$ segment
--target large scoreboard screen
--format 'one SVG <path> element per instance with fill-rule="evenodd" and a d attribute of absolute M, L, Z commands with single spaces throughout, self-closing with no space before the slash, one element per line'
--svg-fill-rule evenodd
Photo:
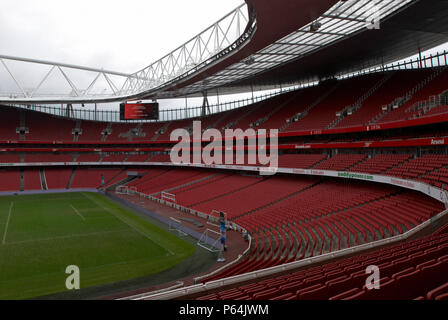
<path fill-rule="evenodd" d="M 120 120 L 159 120 L 159 103 L 121 103 L 120 106 Z"/>

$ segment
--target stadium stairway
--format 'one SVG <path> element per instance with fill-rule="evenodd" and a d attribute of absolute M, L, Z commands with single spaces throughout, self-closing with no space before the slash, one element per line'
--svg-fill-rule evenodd
<path fill-rule="evenodd" d="M 163 168 L 150 168 L 144 173 L 142 177 L 128 183 L 127 186 L 130 187 L 137 187 L 138 189 L 138 186 L 144 183 L 150 182 L 151 180 L 161 176 L 168 172 L 171 169 Z"/>
<path fill-rule="evenodd" d="M 339 83 L 338 90 L 333 91 L 329 96 L 316 106 L 304 117 L 299 121 L 293 123 L 288 129 L 288 131 L 292 131 L 311 130 L 328 128 L 337 118 L 336 113 L 344 109 L 345 107 L 353 105 L 369 91 L 384 75 L 372 74 L 359 79 L 353 80 L 354 79 L 343 80 Z M 351 92 L 351 95 L 346 95 L 345 92 Z"/>
<path fill-rule="evenodd" d="M 59 168 L 45 168 L 43 171 L 43 176 L 44 174 L 46 184 L 48 189 L 69 189 L 69 185 L 70 177 L 71 179 L 73 173 L 73 169 Z"/>
<path fill-rule="evenodd" d="M 138 178 L 134 176 L 131 177 L 127 176 L 127 172 L 126 174 L 125 172 L 126 176 L 125 178 L 123 175 L 116 178 L 115 180 L 110 182 L 105 186 L 107 190 L 113 191 L 117 189 L 116 188 L 120 186 L 124 186 L 130 183 L 136 179 Z"/>
<path fill-rule="evenodd" d="M 48 190 L 48 186 L 46 180 L 45 173 L 44 169 L 40 169 L 39 172 L 40 179 L 42 188 L 42 190 Z"/>
<path fill-rule="evenodd" d="M 171 123 L 167 122 L 160 128 L 155 132 L 151 139 L 151 141 L 157 141 L 161 135 L 167 131 L 170 124 Z"/>
<path fill-rule="evenodd" d="M 67 189 L 71 189 L 72 187 L 72 183 L 73 183 L 77 168 L 73 168 L 73 170 L 71 174 L 68 182 Z"/>
<path fill-rule="evenodd" d="M 394 121 L 396 115 L 400 116 L 406 111 L 406 107 L 403 107 L 414 95 L 417 92 L 433 79 L 439 71 L 437 70 L 431 74 L 429 71 L 424 71 L 417 73 L 412 74 L 406 78 L 406 82 L 410 80 L 409 85 L 413 87 L 401 96 L 398 94 L 393 101 L 392 100 L 389 104 L 383 105 L 387 108 L 384 110 L 382 109 L 374 118 L 369 121 L 369 124 L 382 123 L 392 121 Z"/>
<path fill-rule="evenodd" d="M 295 92 L 286 97 L 285 96 L 282 102 L 281 100 L 279 104 L 272 109 L 272 107 L 270 110 L 266 110 L 267 114 L 259 115 L 260 117 L 256 119 L 254 117 L 252 120 L 251 125 L 256 128 L 261 129 L 268 129 L 263 126 L 263 125 L 270 120 L 271 116 L 272 116 L 278 112 L 283 108 L 288 105 L 293 101 L 297 99 L 298 92 Z"/>
<path fill-rule="evenodd" d="M 349 110 L 344 111 L 350 111 L 353 113 L 350 115 L 343 111 L 341 116 L 334 120 L 334 122 L 329 125 L 327 129 L 339 127 L 348 127 L 359 123 L 363 123 L 363 121 L 366 117 L 364 114 L 367 108 L 363 108 L 363 103 L 373 96 L 374 98 L 377 93 L 381 94 L 382 89 L 383 89 L 390 79 L 394 76 L 395 72 L 388 72 L 376 83 L 361 97 L 351 106 L 349 106 Z"/>
<path fill-rule="evenodd" d="M 405 120 L 409 119 L 412 115 L 410 111 L 413 105 L 417 102 L 428 98 L 432 95 L 440 94 L 442 92 L 446 89 L 446 85 L 441 80 L 446 72 L 447 68 L 437 68 L 432 71 L 423 71 L 422 74 L 427 76 L 405 96 L 403 101 L 399 107 L 395 109 L 389 108 L 381 118 L 372 123 L 384 123 L 394 121 Z"/>

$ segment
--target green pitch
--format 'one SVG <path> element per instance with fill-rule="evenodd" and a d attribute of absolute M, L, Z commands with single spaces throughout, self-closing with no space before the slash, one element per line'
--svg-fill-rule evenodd
<path fill-rule="evenodd" d="M 65 273 L 67 266 L 76 265 L 80 270 L 80 283 L 82 288 L 136 278 L 158 273 L 179 264 L 193 254 L 195 250 L 194 246 L 178 238 L 128 211 L 98 194 L 90 193 L 65 193 L 59 194 L 31 195 L 0 197 L 0 299 L 21 299 L 42 296 L 66 291 L 66 280 L 69 275 Z"/>

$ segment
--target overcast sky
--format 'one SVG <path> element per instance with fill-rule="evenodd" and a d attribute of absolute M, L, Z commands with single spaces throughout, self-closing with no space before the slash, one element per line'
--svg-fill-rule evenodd
<path fill-rule="evenodd" d="M 34 58 L 102 68 L 131 73 L 143 68 L 179 46 L 211 25 L 242 3 L 243 0 L 79 0 L 1 0 L 0 19 L 0 54 Z"/>

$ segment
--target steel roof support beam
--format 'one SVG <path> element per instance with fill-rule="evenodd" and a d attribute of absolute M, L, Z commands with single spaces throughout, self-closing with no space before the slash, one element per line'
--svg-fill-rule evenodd
<path fill-rule="evenodd" d="M 56 67 L 57 66 L 52 66 L 48 73 L 47 73 L 39 84 L 33 91 L 30 97 L 34 97 L 35 93 L 40 89 L 43 84 L 48 78 L 54 70 Z"/>
<path fill-rule="evenodd" d="M 21 91 L 25 97 L 28 97 L 28 95 L 23 88 L 19 82 L 14 76 L 13 74 L 8 67 L 2 58 L 0 56 L 0 61 L 1 61 L 4 67 L 11 77 L 17 86 Z"/>
<path fill-rule="evenodd" d="M 58 67 L 57 67 L 68 83 L 71 87 L 77 97 L 81 96 L 79 91 L 74 84 L 62 69 L 59 65 Z"/>

